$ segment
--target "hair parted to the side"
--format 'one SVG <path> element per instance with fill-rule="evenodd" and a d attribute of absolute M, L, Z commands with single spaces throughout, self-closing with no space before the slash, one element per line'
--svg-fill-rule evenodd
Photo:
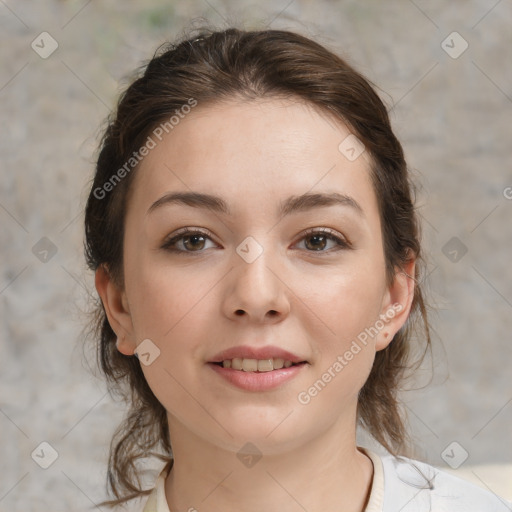
<path fill-rule="evenodd" d="M 151 131 L 193 99 L 200 105 L 238 98 L 248 100 L 269 97 L 289 97 L 308 103 L 344 122 L 364 144 L 371 161 L 371 177 L 379 205 L 388 281 L 392 283 L 396 271 L 412 258 L 416 258 L 415 289 L 411 313 L 406 323 L 385 350 L 377 352 L 371 373 L 359 395 L 358 422 L 391 453 L 407 455 L 409 439 L 397 395 L 406 370 L 418 366 L 430 345 L 426 308 L 419 279 L 422 268 L 419 226 L 412 199 L 413 189 L 401 145 L 393 133 L 386 108 L 369 81 L 336 54 L 305 36 L 285 30 L 244 30 L 233 28 L 218 31 L 204 27 L 193 31 L 176 43 L 160 47 L 148 64 L 120 97 L 102 139 L 94 177 L 85 211 L 85 253 L 88 266 L 94 271 L 103 264 L 118 285 L 123 287 L 123 234 L 127 201 L 137 165 L 105 193 L 105 185 L 144 143 Z M 108 483 L 115 498 L 99 505 L 113 506 L 149 493 L 151 489 L 142 489 L 136 466 L 136 460 L 154 456 L 172 464 L 172 454 L 166 412 L 147 384 L 138 359 L 121 354 L 116 347 L 116 335 L 109 324 L 102 303 L 98 300 L 96 314 L 97 362 L 108 383 L 109 391 L 121 395 L 129 406 L 128 414 L 116 431 L 111 443 L 108 467 Z M 418 360 L 410 361 L 421 339 L 426 345 Z"/>

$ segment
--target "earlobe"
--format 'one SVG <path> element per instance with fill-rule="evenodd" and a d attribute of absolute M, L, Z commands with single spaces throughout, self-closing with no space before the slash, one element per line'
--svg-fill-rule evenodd
<path fill-rule="evenodd" d="M 118 351 L 125 355 L 129 356 L 134 355 L 134 349 L 133 349 L 131 344 L 126 342 L 126 338 L 124 336 L 122 337 L 117 337 L 116 342 L 116 347 Z"/>
<path fill-rule="evenodd" d="M 385 349 L 391 342 L 394 336 L 405 323 L 410 313 L 414 297 L 415 285 L 415 259 L 411 259 L 404 265 L 403 269 L 397 269 L 393 283 L 388 287 L 380 317 L 383 320 L 384 326 L 380 331 L 376 339 L 376 343 L 375 347 L 377 351 Z"/>
<path fill-rule="evenodd" d="M 96 289 L 101 299 L 110 325 L 117 336 L 116 345 L 119 351 L 125 355 L 133 355 L 136 347 L 135 343 L 133 343 L 133 326 L 128 303 L 125 292 L 119 288 L 113 280 L 108 270 L 104 265 L 100 265 L 96 271 L 95 276 L 95 283 Z"/>

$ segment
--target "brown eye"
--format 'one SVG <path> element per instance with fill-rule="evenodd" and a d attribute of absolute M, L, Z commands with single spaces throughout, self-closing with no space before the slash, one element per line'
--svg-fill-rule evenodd
<path fill-rule="evenodd" d="M 308 252 L 320 252 L 324 253 L 333 251 L 330 250 L 325 250 L 331 240 L 334 244 L 334 251 L 350 247 L 350 244 L 344 239 L 336 235 L 332 230 L 325 228 L 321 229 L 316 229 L 308 230 L 301 239 L 305 241 L 305 246 Z"/>
<path fill-rule="evenodd" d="M 167 250 L 173 252 L 182 253 L 203 252 L 207 240 L 211 240 L 207 234 L 201 231 L 196 231 L 185 229 L 175 236 L 166 241 L 162 247 Z"/>
<path fill-rule="evenodd" d="M 311 235 L 305 238 L 306 242 L 306 246 L 308 249 L 317 250 L 321 250 L 325 249 L 326 246 L 328 241 L 328 237 L 324 235 L 321 235 L 317 234 L 315 235 Z M 308 244 L 307 241 L 312 242 Z"/>
<path fill-rule="evenodd" d="M 183 246 L 189 250 L 193 250 L 200 249 L 204 248 L 205 242 L 205 237 L 202 235 L 194 234 L 196 235 L 190 235 L 183 237 L 182 238 L 183 242 Z"/>

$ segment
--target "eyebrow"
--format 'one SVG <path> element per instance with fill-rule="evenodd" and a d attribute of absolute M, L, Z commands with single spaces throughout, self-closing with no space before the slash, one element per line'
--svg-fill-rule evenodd
<path fill-rule="evenodd" d="M 348 195 L 333 192 L 331 193 L 307 193 L 297 196 L 291 196 L 280 203 L 278 212 L 280 216 L 286 216 L 292 214 L 311 210 L 316 208 L 329 207 L 339 205 L 350 207 L 360 215 L 364 216 L 363 209 L 356 200 Z M 147 211 L 148 214 L 165 205 L 178 204 L 182 204 L 190 207 L 210 210 L 210 211 L 227 215 L 232 214 L 226 201 L 220 197 L 209 194 L 196 192 L 171 192 L 163 196 L 154 202 Z"/>

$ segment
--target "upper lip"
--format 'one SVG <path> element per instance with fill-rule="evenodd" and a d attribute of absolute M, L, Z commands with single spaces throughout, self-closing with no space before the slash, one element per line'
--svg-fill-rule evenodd
<path fill-rule="evenodd" d="M 278 358 L 295 363 L 305 362 L 305 359 L 279 347 L 270 345 L 262 347 L 253 347 L 245 345 L 241 345 L 227 349 L 215 355 L 209 362 L 214 363 L 219 363 L 225 360 L 231 360 L 235 358 L 264 360 L 265 359 L 278 359 Z"/>

